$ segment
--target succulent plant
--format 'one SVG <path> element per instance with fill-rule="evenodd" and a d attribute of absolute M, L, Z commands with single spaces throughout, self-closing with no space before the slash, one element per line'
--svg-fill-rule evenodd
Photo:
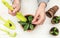
<path fill-rule="evenodd" d="M 19 22 L 22 26 L 24 29 L 24 31 L 31 30 L 33 30 L 36 25 L 32 24 L 32 21 L 34 17 L 32 15 L 28 15 L 24 17 L 28 18 L 27 19 L 27 21 L 26 22 L 20 21 Z"/>
<path fill-rule="evenodd" d="M 59 34 L 59 30 L 55 27 L 53 27 L 52 29 L 51 27 L 50 34 L 56 36 Z"/>
<path fill-rule="evenodd" d="M 51 21 L 52 24 L 56 24 L 60 22 L 60 16 L 54 16 Z"/>

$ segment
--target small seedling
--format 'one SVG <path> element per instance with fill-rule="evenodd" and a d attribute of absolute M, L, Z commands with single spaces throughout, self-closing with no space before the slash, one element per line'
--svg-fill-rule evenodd
<path fill-rule="evenodd" d="M 13 22 L 9 20 L 7 20 L 7 21 L 0 16 L 0 21 L 1 19 L 4 23 L 4 27 L 5 26 L 10 29 L 15 30 L 16 27 L 15 26 Z"/>
<path fill-rule="evenodd" d="M 15 36 L 17 35 L 15 31 L 12 35 L 9 31 L 8 31 L 0 28 L 0 30 L 6 33 L 11 37 L 17 37 Z"/>
<path fill-rule="evenodd" d="M 26 15 L 28 16 L 24 16 L 28 19 L 27 20 L 26 22 L 20 21 L 19 22 L 22 26 L 24 30 L 25 31 L 29 30 L 33 30 L 34 29 L 36 25 L 32 24 L 32 21 L 34 17 L 30 15 Z"/>
<path fill-rule="evenodd" d="M 17 12 L 16 17 L 21 21 L 22 21 L 26 22 L 27 20 L 22 14 L 21 12 Z M 7 2 L 4 0 L 2 0 L 2 3 L 9 9 L 13 11 L 14 10 L 12 6 Z"/>
<path fill-rule="evenodd" d="M 55 27 L 53 27 L 52 29 L 51 27 L 50 34 L 56 36 L 59 34 L 59 30 Z"/>
<path fill-rule="evenodd" d="M 58 24 L 60 21 L 60 16 L 54 16 L 51 21 L 52 24 Z"/>

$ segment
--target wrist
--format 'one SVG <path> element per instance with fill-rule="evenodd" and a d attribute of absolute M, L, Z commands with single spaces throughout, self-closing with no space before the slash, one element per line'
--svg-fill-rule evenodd
<path fill-rule="evenodd" d="M 45 2 L 41 2 L 39 6 L 41 9 L 41 7 L 44 8 L 46 7 L 46 3 Z"/>
<path fill-rule="evenodd" d="M 15 3 L 19 4 L 20 0 L 14 0 L 13 4 L 14 3 Z"/>

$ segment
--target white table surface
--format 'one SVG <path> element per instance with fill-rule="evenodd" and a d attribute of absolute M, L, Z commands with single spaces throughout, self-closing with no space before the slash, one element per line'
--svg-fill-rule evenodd
<path fill-rule="evenodd" d="M 17 34 L 18 35 L 14 38 L 60 38 L 60 32 L 58 36 L 53 36 L 49 34 L 49 30 L 53 27 L 57 27 L 60 31 L 60 24 L 54 24 L 56 25 L 51 24 L 50 20 L 51 22 L 51 19 L 47 17 L 46 18 L 46 19 L 43 25 L 39 25 L 35 28 L 36 29 L 31 32 L 24 32 L 19 23 L 17 23 L 18 19 L 17 18 L 12 16 L 8 14 L 8 9 L 2 4 L 1 0 L 0 1 L 0 17 L 1 15 L 4 19 L 8 20 L 9 18 L 16 26 L 16 30 L 11 30 L 7 28 L 2 24 L 4 24 L 1 20 L 0 23 L 0 28 L 2 28 L 8 30 L 12 33 L 16 32 Z M 22 0 L 21 3 L 21 13 L 22 11 L 24 15 L 29 14 L 35 15 L 36 10 L 38 6 L 36 5 L 38 5 L 37 0 Z M 46 11 L 50 8 L 54 6 L 54 5 L 58 5 L 60 7 L 60 0 L 50 0 L 50 1 L 47 6 Z M 0 32 L 0 38 L 12 38 L 8 36 L 5 32 L 1 31 Z M 58 15 L 59 17 L 60 13 L 60 9 L 59 9 L 55 15 Z M 10 4 L 11 4 L 11 1 L 7 0 Z"/>

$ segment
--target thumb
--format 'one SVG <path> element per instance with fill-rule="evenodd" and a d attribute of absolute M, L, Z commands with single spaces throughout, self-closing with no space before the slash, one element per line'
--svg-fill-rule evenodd
<path fill-rule="evenodd" d="M 12 6 L 15 10 L 16 6 L 16 5 L 12 5 Z"/>
<path fill-rule="evenodd" d="M 13 11 L 13 13 L 15 13 L 20 10 L 17 8 L 16 7 Z"/>

